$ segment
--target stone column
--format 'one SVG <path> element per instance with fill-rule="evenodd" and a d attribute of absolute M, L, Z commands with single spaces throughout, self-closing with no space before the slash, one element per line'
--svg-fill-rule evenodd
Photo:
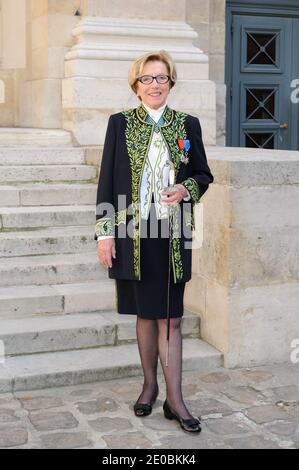
<path fill-rule="evenodd" d="M 25 18 L 26 12 L 26 5 L 24 0 L 0 0 L 0 68 L 5 69 L 11 69 L 24 68 L 26 64 L 26 49 L 25 30 L 26 22 Z"/>
<path fill-rule="evenodd" d="M 216 88 L 217 130 L 217 145 L 221 146 L 225 144 L 225 138 L 226 132 L 225 128 L 226 124 L 226 96 L 225 73 L 225 8 L 226 0 L 210 0 L 210 49 L 209 53 L 210 67 L 210 73 L 209 78 L 216 83 Z"/>
<path fill-rule="evenodd" d="M 28 62 L 26 78 L 20 86 L 20 126 L 44 128 L 62 128 L 62 107 L 61 82 L 64 76 L 64 56 L 73 43 L 72 30 L 78 21 L 78 16 L 74 16 L 80 4 L 80 0 L 27 0 L 28 10 L 27 22 L 28 30 L 27 36 L 28 42 Z"/>
<path fill-rule="evenodd" d="M 186 20 L 198 34 L 198 38 L 195 45 L 199 45 L 203 52 L 209 56 L 209 79 L 216 83 L 216 100 L 217 120 L 216 124 L 217 134 L 217 145 L 221 146 L 225 144 L 226 100 L 225 69 L 225 0 L 186 0 Z"/>
<path fill-rule="evenodd" d="M 26 37 L 26 2 L 23 0 L 0 0 L 0 127 L 13 126 L 17 124 L 18 108 L 17 90 L 18 88 L 18 75 L 26 66 L 26 48 L 27 44 Z"/>
<path fill-rule="evenodd" d="M 290 361 L 293 340 L 299 340 L 299 161 L 298 152 L 278 151 L 256 149 L 215 147 L 207 149 L 208 160 L 215 179 L 199 205 L 203 205 L 203 246 L 193 252 L 193 269 L 192 280 L 186 285 L 185 306 L 201 316 L 201 333 L 204 340 L 223 352 L 226 367 L 241 367 Z M 200 219 L 195 222 L 200 228 Z"/>
<path fill-rule="evenodd" d="M 103 145 L 108 115 L 130 107 L 138 106 L 139 102 L 129 87 L 127 80 L 129 67 L 132 61 L 143 53 L 164 49 L 171 54 L 178 67 L 179 81 L 171 92 L 168 103 L 172 107 L 200 117 L 206 144 L 215 144 L 215 86 L 208 78 L 208 57 L 197 47 L 192 44 L 198 36 L 185 21 L 185 1 L 152 0 L 149 7 L 148 1 L 132 0 L 126 3 L 126 9 L 122 1 L 109 2 L 105 0 L 87 0 L 81 3 L 81 10 L 90 16 L 84 16 L 73 32 L 77 42 L 66 56 L 65 69 L 65 78 L 63 82 L 63 128 L 72 131 L 77 142 L 82 145 Z"/>

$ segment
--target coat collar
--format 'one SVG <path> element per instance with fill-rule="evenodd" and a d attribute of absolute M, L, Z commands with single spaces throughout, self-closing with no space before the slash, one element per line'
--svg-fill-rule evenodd
<path fill-rule="evenodd" d="M 166 105 L 166 106 L 163 112 L 162 116 L 165 122 L 161 127 L 166 127 L 170 125 L 172 123 L 174 115 L 174 111 Z M 136 108 L 136 114 L 139 120 L 144 123 L 149 124 L 146 120 L 148 115 L 147 109 L 143 106 L 142 102 L 138 108 Z"/>

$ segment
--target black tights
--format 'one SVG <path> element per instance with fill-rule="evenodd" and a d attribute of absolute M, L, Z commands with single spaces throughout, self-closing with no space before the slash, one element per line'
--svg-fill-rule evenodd
<path fill-rule="evenodd" d="M 169 353 L 168 365 L 166 368 L 167 334 L 167 319 L 155 320 L 148 320 L 137 317 L 136 329 L 139 352 L 144 375 L 143 391 L 138 399 L 138 403 L 149 403 L 158 387 L 157 378 L 158 357 L 159 357 L 166 383 L 166 397 L 169 404 L 174 411 L 185 420 L 192 417 L 184 403 L 182 395 L 182 347 L 181 318 L 170 318 L 170 330 Z"/>

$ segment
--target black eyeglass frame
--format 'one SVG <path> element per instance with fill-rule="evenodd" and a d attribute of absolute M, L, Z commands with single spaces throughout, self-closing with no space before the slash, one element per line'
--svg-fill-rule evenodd
<path fill-rule="evenodd" d="M 146 85 L 152 84 L 154 80 L 155 79 L 158 84 L 164 84 L 168 83 L 171 79 L 172 78 L 168 75 L 164 74 L 160 74 L 156 76 L 148 75 L 144 75 L 142 76 L 137 78 L 137 82 L 138 81 L 143 84 Z M 165 82 L 161 83 L 159 83 L 157 79 L 160 76 L 166 77 L 169 79 Z M 150 83 L 143 83 L 141 79 L 145 77 L 151 77 L 152 79 Z"/>

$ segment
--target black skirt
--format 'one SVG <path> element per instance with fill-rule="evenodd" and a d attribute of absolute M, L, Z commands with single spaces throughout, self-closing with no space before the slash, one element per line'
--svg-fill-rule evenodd
<path fill-rule="evenodd" d="M 116 293 L 117 311 L 121 314 L 133 314 L 145 319 L 167 319 L 167 303 L 169 260 L 169 232 L 168 219 L 156 219 L 155 207 L 152 197 L 152 202 L 148 219 L 141 219 L 140 234 L 140 258 L 141 280 L 124 280 L 116 279 Z M 183 301 L 185 286 L 185 282 L 181 283 L 175 284 L 173 278 L 172 265 L 170 271 L 170 285 L 169 304 L 170 318 L 183 317 Z"/>

